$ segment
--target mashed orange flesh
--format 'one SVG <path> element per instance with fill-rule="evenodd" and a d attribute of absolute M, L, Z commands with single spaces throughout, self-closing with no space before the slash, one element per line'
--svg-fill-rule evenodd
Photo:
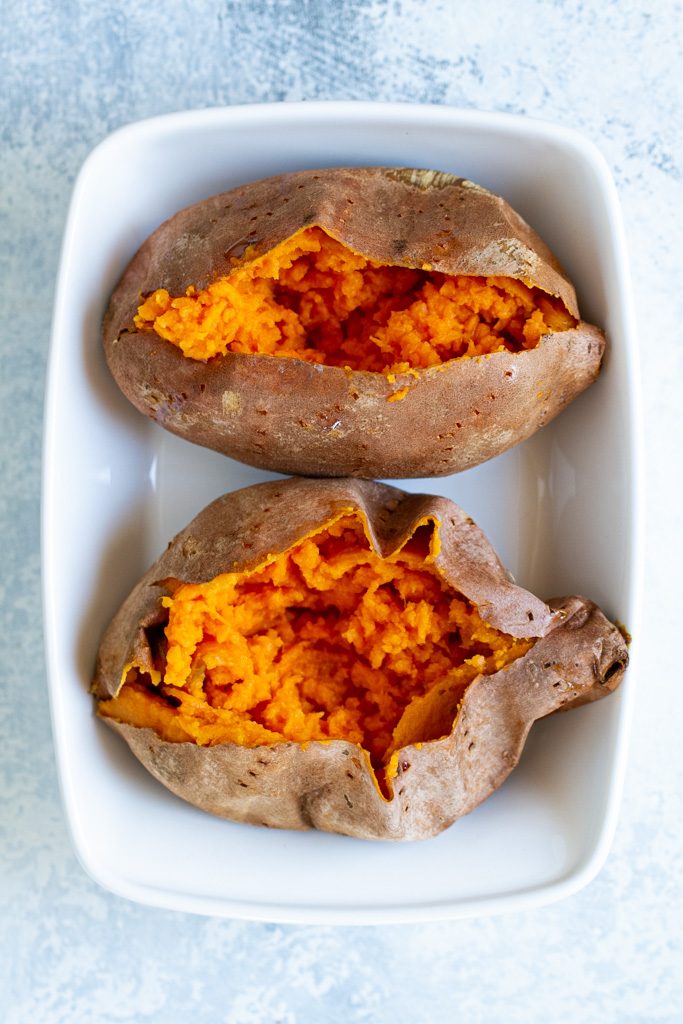
<path fill-rule="evenodd" d="M 227 573 L 202 584 L 181 584 L 166 601 L 168 616 L 157 684 L 133 665 L 118 696 L 99 705 L 101 714 L 141 727 L 150 727 L 166 741 L 212 745 L 231 742 L 250 747 L 281 742 L 345 739 L 366 749 L 375 768 L 388 761 L 395 747 L 448 735 L 465 688 L 479 675 L 496 672 L 526 652 L 534 642 L 510 637 L 484 623 L 473 606 L 447 584 L 431 563 L 430 542 L 422 537 L 422 527 L 401 551 L 384 560 L 370 548 L 359 518 L 347 515 L 251 573 Z"/>
<path fill-rule="evenodd" d="M 544 333 L 567 330 L 577 326 L 561 300 L 513 278 L 461 276 L 382 265 L 357 254 L 316 226 L 298 232 L 263 256 L 198 291 L 190 286 L 184 296 L 172 296 L 163 288 L 151 293 L 139 307 L 134 323 L 139 330 L 151 330 L 180 348 L 186 357 L 203 361 L 232 352 L 287 357 L 359 370 L 396 373 L 433 366 L 455 358 L 535 348 Z"/>

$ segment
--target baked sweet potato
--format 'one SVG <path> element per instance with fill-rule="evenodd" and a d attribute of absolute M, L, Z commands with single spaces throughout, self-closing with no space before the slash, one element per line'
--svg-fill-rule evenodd
<path fill-rule="evenodd" d="M 580 321 L 574 289 L 546 245 L 504 200 L 466 180 L 431 171 L 355 167 L 291 173 L 249 184 L 184 209 L 158 228 L 137 252 L 113 294 L 102 327 L 106 357 L 119 387 L 137 408 L 179 436 L 261 468 L 311 476 L 407 477 L 445 475 L 474 466 L 502 452 L 546 424 L 598 376 L 605 343 L 601 330 Z"/>
<path fill-rule="evenodd" d="M 487 798 L 517 764 L 531 724 L 550 712 L 600 698 L 618 686 L 629 658 L 623 636 L 592 602 L 577 596 L 545 603 L 514 584 L 481 531 L 454 503 L 443 498 L 408 493 L 368 481 L 293 479 L 255 485 L 219 498 L 186 527 L 136 586 L 111 623 L 101 643 L 93 686 L 99 715 L 120 734 L 151 773 L 175 793 L 206 811 L 240 821 L 289 829 L 316 828 L 368 838 L 417 840 L 439 832 Z"/>

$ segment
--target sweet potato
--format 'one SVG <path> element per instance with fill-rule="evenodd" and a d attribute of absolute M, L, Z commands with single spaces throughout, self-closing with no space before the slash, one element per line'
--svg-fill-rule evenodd
<path fill-rule="evenodd" d="M 353 168 L 297 172 L 251 183 L 182 210 L 156 230 L 138 250 L 113 294 L 102 327 L 106 357 L 119 387 L 138 409 L 175 434 L 253 465 L 271 470 L 315 476 L 404 477 L 447 475 L 473 466 L 502 452 L 546 424 L 597 377 L 606 341 L 600 329 L 580 321 L 574 289 L 549 249 L 503 199 L 466 180 L 431 171 L 378 168 Z"/>
<path fill-rule="evenodd" d="M 243 822 L 293 829 L 313 827 L 366 838 L 417 839 L 436 834 L 483 801 L 516 766 L 532 722 L 554 711 L 598 699 L 617 687 L 629 658 L 622 634 L 589 599 L 570 597 L 545 603 L 514 584 L 479 528 L 451 501 L 366 481 L 293 479 L 256 485 L 218 498 L 181 532 L 133 590 L 102 638 L 93 686 L 99 715 L 123 736 L 142 763 L 173 792 L 209 812 Z"/>

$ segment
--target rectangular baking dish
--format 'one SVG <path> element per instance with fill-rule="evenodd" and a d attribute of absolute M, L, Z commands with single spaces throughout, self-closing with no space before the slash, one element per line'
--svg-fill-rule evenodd
<path fill-rule="evenodd" d="M 452 918 L 537 905 L 574 893 L 595 875 L 607 855 L 616 821 L 624 774 L 635 660 L 620 691 L 600 704 L 537 723 L 518 768 L 493 798 L 437 838 L 408 844 L 372 843 L 324 834 L 275 832 L 218 820 L 182 803 L 149 777 L 121 741 L 94 718 L 88 689 L 100 635 L 121 600 L 174 533 L 214 496 L 269 476 L 179 440 L 140 416 L 122 397 L 108 373 L 100 346 L 100 322 L 112 288 L 136 248 L 160 222 L 188 203 L 254 179 L 293 169 L 347 165 L 425 166 L 465 176 L 505 196 L 551 246 L 577 287 L 582 316 L 607 329 L 609 349 L 601 379 L 551 425 L 510 452 L 457 477 L 403 482 L 408 489 L 446 494 L 465 508 L 484 529 L 519 583 L 543 597 L 583 592 L 637 636 L 640 561 L 639 438 L 636 351 L 623 232 L 614 184 L 597 148 L 570 130 L 521 117 L 435 107 L 348 102 L 248 106 L 173 114 L 131 125 L 106 138 L 88 157 L 75 184 L 64 239 L 56 296 L 45 413 L 43 504 L 44 613 L 50 700 L 61 789 L 77 855 L 92 877 L 115 893 L 155 906 L 258 920 L 355 924 Z"/>

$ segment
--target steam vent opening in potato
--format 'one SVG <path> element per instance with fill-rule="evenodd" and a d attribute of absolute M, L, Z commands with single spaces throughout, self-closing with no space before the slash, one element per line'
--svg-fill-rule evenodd
<path fill-rule="evenodd" d="M 340 739 L 356 743 L 366 751 L 383 790 L 388 793 L 397 768 L 396 748 L 448 735 L 463 692 L 476 676 L 496 672 L 529 650 L 533 640 L 513 638 L 483 622 L 474 606 L 453 589 L 432 566 L 439 539 L 432 527 L 421 526 L 400 550 L 385 559 L 372 551 L 358 516 L 345 516 L 251 573 L 224 573 L 204 584 L 169 584 L 171 595 L 163 600 L 169 620 L 153 632 L 157 660 L 153 671 L 132 664 L 119 696 L 101 705 L 99 713 L 154 730 L 168 742 L 189 741 L 204 745 L 230 742 L 250 746 L 283 742 Z"/>
<path fill-rule="evenodd" d="M 470 182 L 440 172 L 383 168 L 336 169 L 288 174 L 246 185 L 180 211 L 149 237 L 132 260 L 112 296 L 104 322 L 104 350 L 117 383 L 136 407 L 175 434 L 262 468 L 311 476 L 401 477 L 446 475 L 491 459 L 546 424 L 597 378 L 606 343 L 601 330 L 581 320 L 574 288 L 548 247 L 503 199 Z"/>
<path fill-rule="evenodd" d="M 609 693 L 621 680 L 628 657 L 623 636 L 591 601 L 574 596 L 546 604 L 514 583 L 475 523 L 448 499 L 408 493 L 370 481 L 293 479 L 254 486 L 219 497 L 176 537 L 127 598 L 101 640 L 93 688 L 100 716 L 122 735 L 141 762 L 173 792 L 205 810 L 240 821 L 283 828 L 318 828 L 367 838 L 420 839 L 441 831 L 491 794 L 517 764 L 532 722 L 558 709 L 592 701 Z"/>
<path fill-rule="evenodd" d="M 178 346 L 189 359 L 205 360 L 231 352 L 268 355 L 394 375 L 438 365 L 451 359 L 534 348 L 545 333 L 574 329 L 577 322 L 560 299 L 512 278 L 451 275 L 431 271 L 427 264 L 420 270 L 382 264 L 353 251 L 318 227 L 304 229 L 259 258 L 201 290 L 190 284 L 184 296 L 173 296 L 165 289 L 156 290 L 138 308 L 134 326 L 142 330 L 152 329 L 162 338 Z M 394 391 L 389 400 L 400 400 L 408 393 L 408 387 Z"/>

